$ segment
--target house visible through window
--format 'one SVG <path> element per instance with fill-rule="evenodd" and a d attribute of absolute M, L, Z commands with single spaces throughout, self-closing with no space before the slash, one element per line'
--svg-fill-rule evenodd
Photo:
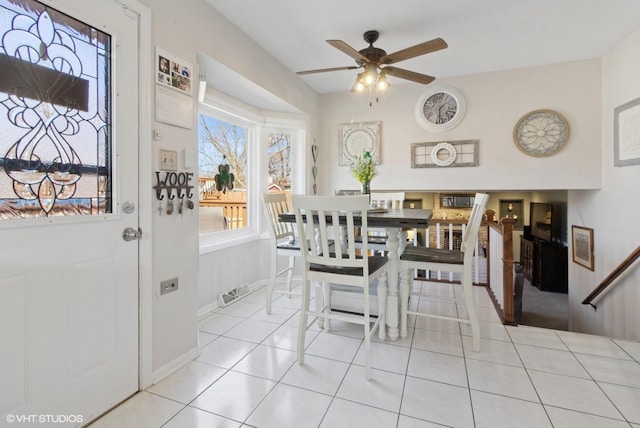
<path fill-rule="evenodd" d="M 291 135 L 286 133 L 281 133 L 271 132 L 268 137 L 268 146 L 267 151 L 268 155 L 269 191 L 290 191 L 291 185 L 292 158 Z"/>

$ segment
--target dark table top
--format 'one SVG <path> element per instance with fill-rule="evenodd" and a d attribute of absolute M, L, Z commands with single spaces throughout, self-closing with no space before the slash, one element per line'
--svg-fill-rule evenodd
<path fill-rule="evenodd" d="M 382 211 L 374 209 L 367 212 L 367 219 L 368 227 L 376 227 L 415 228 L 427 228 L 433 211 L 429 209 L 390 209 Z M 294 213 L 284 213 L 279 216 L 281 221 L 295 223 L 295 217 Z M 354 221 L 356 225 L 360 224 L 360 216 L 354 216 Z"/>

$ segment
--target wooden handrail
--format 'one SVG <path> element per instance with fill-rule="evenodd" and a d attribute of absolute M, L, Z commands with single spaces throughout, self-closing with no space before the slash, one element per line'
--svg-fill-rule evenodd
<path fill-rule="evenodd" d="M 582 304 L 589 304 L 596 310 L 596 306 L 591 302 L 597 297 L 610 285 L 613 283 L 616 278 L 617 278 L 640 257 L 640 246 L 639 246 L 623 261 L 600 283 L 582 302 Z"/>

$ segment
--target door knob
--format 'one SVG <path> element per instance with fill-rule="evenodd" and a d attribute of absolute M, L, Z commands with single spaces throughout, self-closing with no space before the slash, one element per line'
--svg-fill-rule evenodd
<path fill-rule="evenodd" d="M 122 235 L 123 240 L 128 241 L 137 240 L 135 239 L 140 239 L 142 235 L 142 231 L 139 227 L 137 230 L 131 227 L 128 227 L 123 230 Z"/>

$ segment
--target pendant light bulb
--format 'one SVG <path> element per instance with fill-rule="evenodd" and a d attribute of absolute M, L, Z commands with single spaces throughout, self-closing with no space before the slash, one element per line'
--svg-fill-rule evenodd
<path fill-rule="evenodd" d="M 377 67 L 373 64 L 367 64 L 366 66 L 365 64 L 364 79 L 364 83 L 368 86 L 375 82 L 377 78 Z"/>

